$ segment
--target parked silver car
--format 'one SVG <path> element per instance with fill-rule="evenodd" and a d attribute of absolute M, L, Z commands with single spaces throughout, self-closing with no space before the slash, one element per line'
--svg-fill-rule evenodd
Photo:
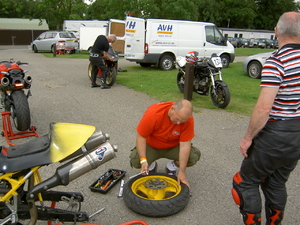
<path fill-rule="evenodd" d="M 264 53 L 260 53 L 255 55 L 249 56 L 243 60 L 243 68 L 244 72 L 248 73 L 248 74 L 251 78 L 255 78 L 257 79 L 261 78 L 261 74 L 262 68 L 267 58 L 269 58 L 272 54 L 274 52 L 268 52 Z"/>
<path fill-rule="evenodd" d="M 31 49 L 36 53 L 39 51 L 49 51 L 54 52 L 54 47 L 57 47 L 72 50 L 70 51 L 74 51 L 79 48 L 78 47 L 78 40 L 72 32 L 62 31 L 46 31 L 39 35 L 31 44 Z"/>

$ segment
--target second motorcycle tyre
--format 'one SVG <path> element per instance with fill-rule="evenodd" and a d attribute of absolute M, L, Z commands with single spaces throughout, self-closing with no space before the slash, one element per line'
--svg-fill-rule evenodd
<path fill-rule="evenodd" d="M 10 107 L 11 116 L 18 131 L 25 131 L 29 129 L 31 124 L 30 111 L 29 107 L 28 100 L 24 92 L 20 90 L 19 90 L 12 92 L 11 96 L 13 104 L 12 103 Z"/>
<path fill-rule="evenodd" d="M 158 173 L 145 176 L 141 175 L 131 179 L 125 184 L 124 188 L 123 197 L 124 201 L 128 208 L 137 213 L 145 216 L 154 217 L 163 217 L 172 215 L 177 213 L 181 211 L 187 204 L 189 200 L 190 195 L 189 188 L 184 184 L 177 185 L 177 177 L 173 175 L 163 174 Z"/>

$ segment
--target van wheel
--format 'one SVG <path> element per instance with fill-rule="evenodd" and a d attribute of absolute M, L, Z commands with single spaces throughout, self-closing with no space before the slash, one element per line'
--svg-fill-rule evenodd
<path fill-rule="evenodd" d="M 223 54 L 222 56 L 221 54 L 221 59 L 223 68 L 227 68 L 229 65 L 229 56 L 225 54 Z"/>
<path fill-rule="evenodd" d="M 172 56 L 170 55 L 165 55 L 161 57 L 159 65 L 160 69 L 165 71 L 170 70 L 172 70 L 174 67 L 174 60 Z"/>

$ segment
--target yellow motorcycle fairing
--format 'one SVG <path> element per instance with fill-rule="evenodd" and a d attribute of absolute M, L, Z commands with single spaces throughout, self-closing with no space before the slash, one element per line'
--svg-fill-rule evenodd
<path fill-rule="evenodd" d="M 94 133 L 96 129 L 94 126 L 88 125 L 68 123 L 51 123 L 50 126 L 51 133 L 50 135 L 51 139 L 50 146 L 50 159 L 52 163 L 57 162 L 65 158 L 73 153 L 83 146 L 90 136 Z"/>

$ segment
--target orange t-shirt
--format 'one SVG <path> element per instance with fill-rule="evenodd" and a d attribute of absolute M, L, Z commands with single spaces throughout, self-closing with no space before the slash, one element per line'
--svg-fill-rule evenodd
<path fill-rule="evenodd" d="M 167 102 L 165 103 L 159 103 L 151 105 L 146 111 L 140 121 L 136 129 L 139 134 L 146 139 L 146 143 L 150 146 L 157 149 L 167 149 L 172 148 L 180 144 L 178 142 L 183 142 L 190 141 L 195 136 L 194 131 L 194 119 L 192 115 L 187 122 L 183 123 L 179 125 L 172 123 L 168 116 L 168 111 L 175 102 Z"/>

